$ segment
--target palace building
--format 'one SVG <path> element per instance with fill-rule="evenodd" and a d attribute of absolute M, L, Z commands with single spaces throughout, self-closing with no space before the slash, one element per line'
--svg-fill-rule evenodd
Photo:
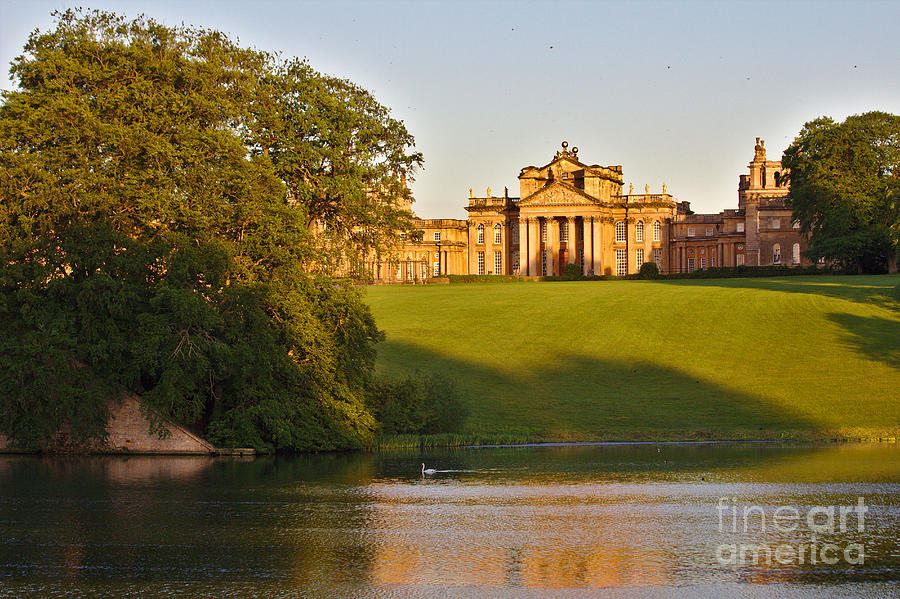
<path fill-rule="evenodd" d="M 526 276 L 559 276 L 567 264 L 577 264 L 584 275 L 622 275 L 636 273 L 644 262 L 655 262 L 662 273 L 678 273 L 719 266 L 762 265 L 807 265 L 805 242 L 784 201 L 789 190 L 780 161 L 767 160 L 764 142 L 757 138 L 748 174 L 739 176 L 737 208 L 714 214 L 694 214 L 688 201 L 676 202 L 664 183 L 660 193 L 651 193 L 648 186 L 637 195 L 631 185 L 625 194 L 622 166 L 587 165 L 579 160 L 577 147 L 570 149 L 565 141 L 550 162 L 542 167 L 526 166 L 519 173 L 519 197 L 492 195 L 489 187 L 484 197 L 477 197 L 470 188 L 466 219 L 414 219 L 414 225 L 421 233 L 395 249 L 392 257 L 372 270 L 380 282 L 423 282 L 430 278 L 456 274 L 496 274 Z"/>

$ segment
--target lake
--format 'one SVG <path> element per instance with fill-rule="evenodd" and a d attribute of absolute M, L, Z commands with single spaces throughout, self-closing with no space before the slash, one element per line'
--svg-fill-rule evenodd
<path fill-rule="evenodd" d="M 0 456 L 0 597 L 594 597 L 900 597 L 900 449 L 894 445 L 794 446 L 755 444 L 622 444 L 582 446 L 464 448 L 378 454 L 334 454 L 255 458 Z M 439 471 L 423 477 L 420 463 Z"/>

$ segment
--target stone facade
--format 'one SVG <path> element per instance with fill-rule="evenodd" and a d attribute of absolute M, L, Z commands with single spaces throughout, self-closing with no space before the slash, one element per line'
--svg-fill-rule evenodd
<path fill-rule="evenodd" d="M 380 282 L 423 282 L 433 277 L 451 274 L 495 274 L 529 276 L 559 276 L 567 263 L 578 264 L 584 275 L 619 275 L 636 273 L 644 262 L 655 262 L 662 273 L 675 273 L 720 266 L 759 265 L 809 265 L 802 253 L 807 247 L 784 201 L 789 190 L 780 161 L 767 160 L 764 141 L 757 139 L 748 175 L 739 176 L 737 209 L 728 209 L 716 214 L 694 214 L 688 202 L 676 202 L 664 184 L 660 193 L 651 193 L 648 185 L 637 195 L 631 185 L 625 193 L 622 166 L 587 165 L 578 159 L 578 148 L 569 149 L 566 141 L 550 162 L 543 167 L 525 166 L 519 174 L 519 197 L 492 194 L 489 187 L 483 197 L 470 190 L 466 219 L 415 219 L 415 225 L 422 233 L 415 239 L 406 241 L 389 262 L 376 267 Z"/>

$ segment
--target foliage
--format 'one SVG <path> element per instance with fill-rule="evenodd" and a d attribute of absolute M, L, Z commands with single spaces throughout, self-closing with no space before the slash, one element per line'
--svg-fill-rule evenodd
<path fill-rule="evenodd" d="M 658 265 L 654 262 L 644 262 L 641 266 L 638 274 L 640 278 L 645 279 L 656 279 L 659 275 L 659 270 Z"/>
<path fill-rule="evenodd" d="M 365 252 L 378 242 L 348 234 L 367 223 L 400 222 L 399 199 L 409 193 L 397 182 L 421 161 L 407 151 L 413 140 L 370 95 L 349 83 L 326 77 L 295 61 L 281 62 L 262 52 L 241 48 L 216 31 L 165 26 L 145 18 L 129 20 L 108 13 L 69 11 L 58 15 L 55 31 L 33 33 L 11 70 L 20 88 L 3 94 L 0 121 L 0 355 L 0 431 L 26 444 L 46 443 L 61 431 L 80 441 L 104 436 L 107 403 L 126 390 L 140 394 L 148 407 L 189 426 L 223 445 L 292 450 L 356 447 L 370 443 L 376 424 L 364 403 L 380 333 L 358 293 L 316 273 L 328 263 L 311 222 L 323 223 L 341 252 Z"/>
<path fill-rule="evenodd" d="M 466 412 L 455 383 L 452 379 L 436 373 L 425 376 L 409 376 L 397 381 L 383 380 L 374 384 L 374 391 L 371 395 L 372 407 L 382 425 L 382 432 L 387 435 L 408 434 L 437 434 L 457 432 L 465 420 Z"/>
<path fill-rule="evenodd" d="M 571 263 L 567 263 L 564 268 L 562 274 L 560 278 L 563 280 L 578 280 L 583 277 L 582 268 L 577 264 Z"/>
<path fill-rule="evenodd" d="M 807 254 L 814 259 L 822 257 L 861 272 L 882 272 L 895 269 L 900 243 L 900 117 L 879 111 L 849 117 L 841 124 L 825 116 L 807 123 L 785 152 L 782 162 L 787 171 L 791 187 L 788 198 L 803 233 L 809 235 L 810 248 Z"/>

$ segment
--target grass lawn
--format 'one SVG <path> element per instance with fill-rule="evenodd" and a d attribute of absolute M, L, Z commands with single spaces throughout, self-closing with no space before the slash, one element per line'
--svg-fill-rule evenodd
<path fill-rule="evenodd" d="M 369 287 L 364 294 L 387 338 L 379 347 L 378 371 L 391 376 L 438 370 L 456 379 L 470 411 L 463 433 L 486 436 L 509 434 L 544 440 L 751 438 L 885 438 L 900 434 L 900 276 L 820 276 L 761 279 L 563 282 Z"/>

